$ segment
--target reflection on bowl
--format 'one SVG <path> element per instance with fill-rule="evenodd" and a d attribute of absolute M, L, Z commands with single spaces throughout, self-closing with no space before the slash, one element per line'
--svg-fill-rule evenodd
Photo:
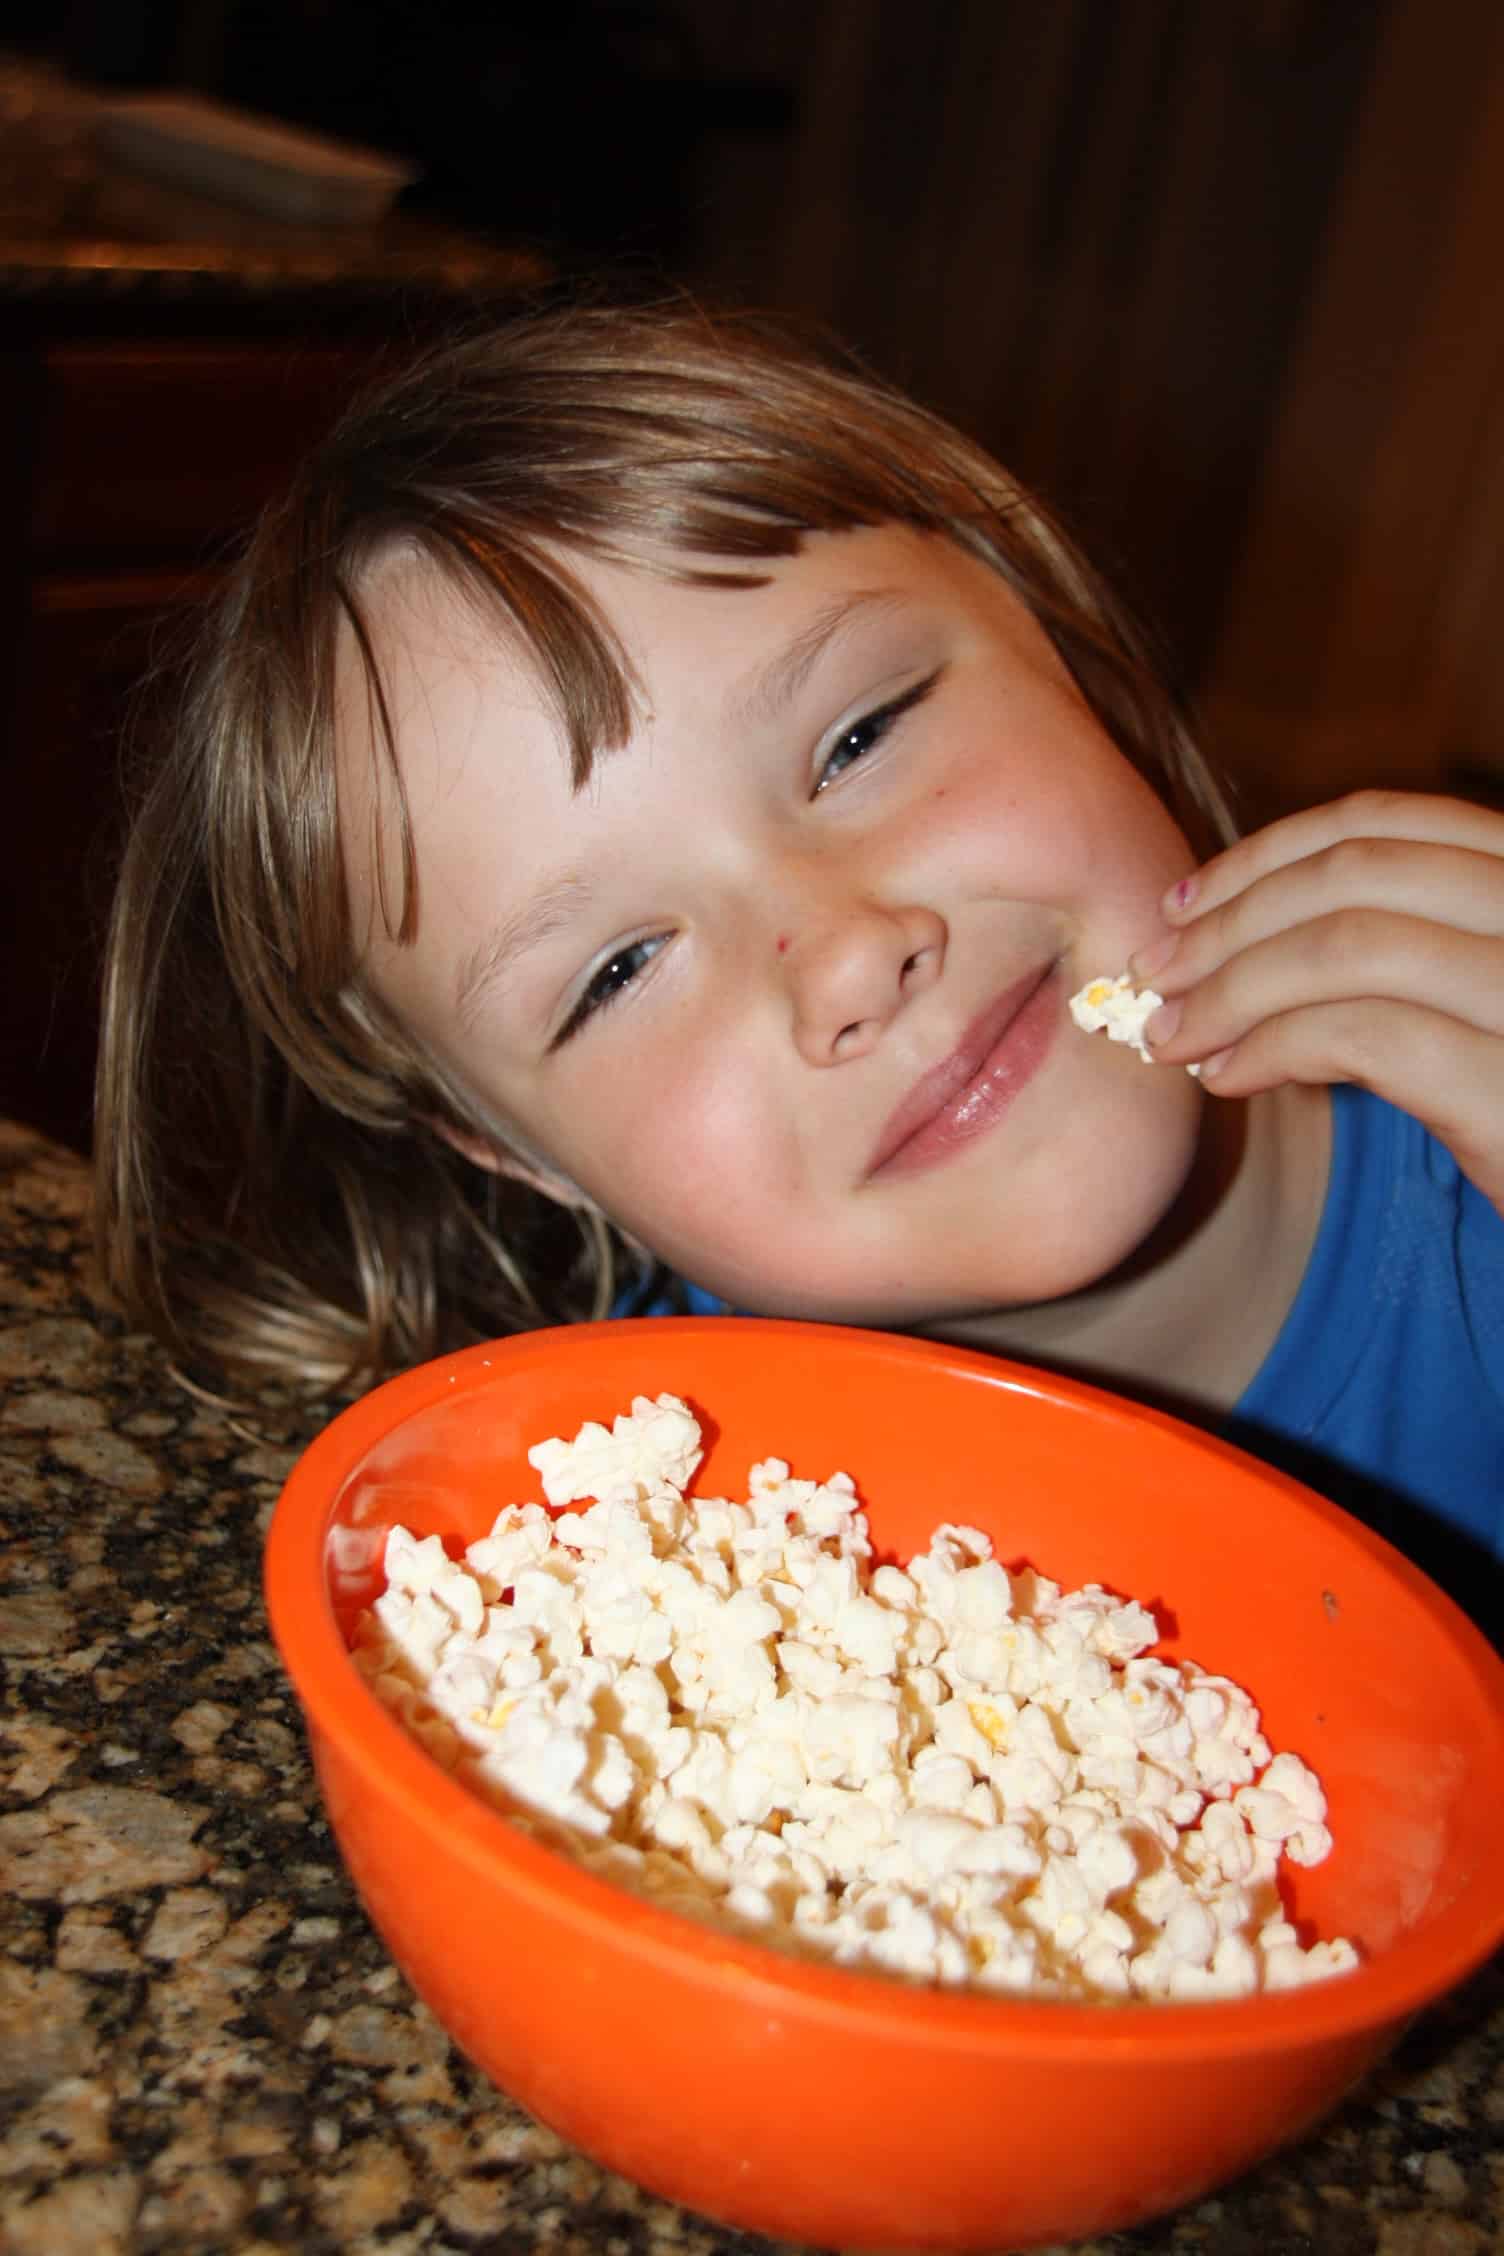
<path fill-rule="evenodd" d="M 1195 2197 L 1314 2122 L 1391 2043 L 1408 2015 L 1468 1974 L 1504 1936 L 1504 1665 L 1435 1587 L 1359 1524 L 1276 1473 L 1176 1422 L 1081 1386 L 980 1356 L 887 1335 L 728 1317 L 582 1325 L 471 1349 L 394 1380 L 338 1419 L 294 1467 L 268 1539 L 267 1590 L 273 1630 L 304 1708 L 331 1823 L 368 1910 L 415 1987 L 457 2042 L 496 2082 L 573 2143 L 657 2192 L 744 2228 L 837 2247 L 1014 2248 L 1123 2227 Z M 1324 1865 L 1290 1875 L 1285 1900 L 1303 1931 L 1352 1936 L 1365 1957 L 1357 1972 L 1301 1990 L 1228 2003 L 1094 2007 L 916 1989 L 775 1953 L 626 1896 L 515 1829 L 431 1761 L 363 1685 L 347 1653 L 348 1626 L 381 1587 L 380 1554 L 391 1523 L 473 1541 L 504 1504 L 538 1494 L 527 1446 L 665 1390 L 687 1398 L 707 1429 L 701 1492 L 741 1494 L 749 1464 L 775 1452 L 803 1473 L 853 1472 L 880 1552 L 907 1558 L 945 1518 L 984 1526 L 1006 1565 L 1031 1562 L 1068 1587 L 1094 1579 L 1154 1605 L 1168 1628 L 1164 1649 L 1236 1678 L 1258 1700 L 1272 1744 L 1299 1752 L 1323 1778 L 1337 1847 Z"/>

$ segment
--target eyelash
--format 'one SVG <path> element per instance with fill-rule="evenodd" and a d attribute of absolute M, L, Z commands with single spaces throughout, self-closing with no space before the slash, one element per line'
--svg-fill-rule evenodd
<path fill-rule="evenodd" d="M 850 748 L 855 740 L 864 738 L 849 766 L 864 758 L 883 738 L 897 720 L 923 702 L 937 685 L 941 674 L 939 669 L 886 704 L 877 708 L 845 729 L 829 752 L 815 785 L 814 795 L 819 795 L 846 770 L 843 766 L 834 776 L 829 773 L 831 763 L 841 751 Z"/>
<path fill-rule="evenodd" d="M 648 950 L 648 961 L 667 935 L 653 935 L 617 949 L 592 977 L 549 1046 L 555 1053 L 593 1017 L 612 1006 L 634 982 L 641 967 L 637 965 L 623 975 L 619 968 Z"/>
<path fill-rule="evenodd" d="M 594 974 L 549 1046 L 556 1053 L 592 1019 L 616 1003 L 634 983 L 642 964 L 633 961 L 647 951 L 643 961 L 649 961 L 668 935 L 653 935 L 619 948 Z M 816 797 L 839 777 L 827 772 L 837 753 L 864 737 L 851 764 L 865 757 L 904 714 L 920 705 L 938 684 L 942 669 L 938 670 L 846 728 L 829 753 L 814 788 Z"/>

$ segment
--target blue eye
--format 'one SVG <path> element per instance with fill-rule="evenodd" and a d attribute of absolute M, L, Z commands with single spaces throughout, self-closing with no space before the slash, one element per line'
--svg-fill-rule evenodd
<path fill-rule="evenodd" d="M 822 792 L 843 773 L 861 760 L 880 743 L 897 720 L 926 699 L 939 681 L 941 669 L 843 730 L 827 754 L 815 785 L 815 794 Z"/>
<path fill-rule="evenodd" d="M 656 935 L 631 943 L 615 952 L 594 974 L 550 1045 L 550 1049 L 556 1051 L 593 1017 L 619 999 L 662 945 L 666 935 Z"/>

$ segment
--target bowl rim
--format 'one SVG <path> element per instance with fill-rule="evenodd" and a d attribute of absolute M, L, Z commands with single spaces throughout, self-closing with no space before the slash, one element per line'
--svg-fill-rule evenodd
<path fill-rule="evenodd" d="M 1405 2019 L 1464 1981 L 1504 1942 L 1504 1893 L 1474 1874 L 1444 1911 L 1443 1934 L 1407 1935 L 1351 1972 L 1285 1991 L 1227 2000 L 1091 2003 L 918 1985 L 794 1955 L 672 1912 L 605 1879 L 528 1833 L 440 1766 L 387 1710 L 356 1671 L 327 1590 L 324 1547 L 341 1489 L 369 1449 L 402 1422 L 443 1399 L 502 1382 L 510 1365 L 621 1334 L 621 1319 L 538 1329 L 468 1346 L 410 1369 L 379 1385 L 335 1416 L 296 1459 L 272 1514 L 264 1558 L 264 1592 L 273 1638 L 307 1722 L 360 1778 L 425 1826 L 441 1825 L 451 1852 L 480 1876 L 505 1866 L 515 1892 L 595 1941 L 617 1943 L 629 1932 L 635 1952 L 663 1972 L 683 1973 L 687 1961 L 766 2011 L 786 2010 L 796 1997 L 802 2013 L 891 2039 L 908 2034 L 976 2057 L 1029 2053 L 1059 2064 L 1121 2052 L 1139 2057 L 1150 2034 L 1158 2062 L 1225 2059 L 1350 2038 Z M 1073 1378 L 937 1341 L 791 1319 L 727 1316 L 633 1318 L 632 1332 L 670 1331 L 685 1340 L 796 1334 L 816 1353 L 830 1334 L 893 1359 L 931 1361 L 1125 1425 L 1148 1423 L 1214 1463 L 1233 1463 L 1306 1511 L 1333 1522 L 1439 1621 L 1476 1677 L 1498 1727 L 1498 1766 L 1504 1775 L 1504 1663 L 1458 1606 L 1394 1547 L 1340 1507 L 1234 1445 L 1168 1414 Z"/>

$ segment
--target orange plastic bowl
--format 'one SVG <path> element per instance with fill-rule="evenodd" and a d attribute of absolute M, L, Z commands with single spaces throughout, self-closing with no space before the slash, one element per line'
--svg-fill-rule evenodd
<path fill-rule="evenodd" d="M 1337 1509 L 1226 1446 L 1100 1392 L 994 1360 L 892 1336 L 782 1322 L 664 1318 L 546 1331 L 456 1354 L 392 1381 L 336 1420 L 295 1466 L 272 1523 L 265 1570 L 272 1628 L 305 1711 L 327 1809 L 354 1880 L 395 1959 L 459 2046 L 503 2088 L 572 2143 L 652 2190 L 739 2227 L 840 2248 L 1014 2248 L 1120 2228 L 1198 2196 L 1314 2122 L 1391 2043 L 1407 2017 L 1481 1963 L 1504 1933 L 1504 1666 L 1456 1608 L 1395 1552 Z M 612 1888 L 521 1834 L 437 1767 L 365 1689 L 347 1655 L 347 1626 L 378 1589 L 390 1523 L 473 1541 L 504 1504 L 539 1494 L 525 1448 L 667 1389 L 691 1401 L 711 1442 L 700 1490 L 739 1495 L 750 1462 L 777 1453 L 807 1475 L 853 1473 L 881 1553 L 906 1559 L 948 1518 L 986 1526 L 1006 1563 L 1030 1561 L 1067 1586 L 1094 1579 L 1161 1608 L 1166 1650 L 1237 1678 L 1261 1704 L 1271 1741 L 1310 1760 L 1326 1783 L 1336 1847 L 1326 1865 L 1293 1877 L 1290 1914 L 1316 1932 L 1351 1936 L 1366 1958 L 1359 1971 L 1300 1991 L 1236 2002 L 1098 2007 L 943 1993 L 790 1959 L 663 1912 Z"/>

